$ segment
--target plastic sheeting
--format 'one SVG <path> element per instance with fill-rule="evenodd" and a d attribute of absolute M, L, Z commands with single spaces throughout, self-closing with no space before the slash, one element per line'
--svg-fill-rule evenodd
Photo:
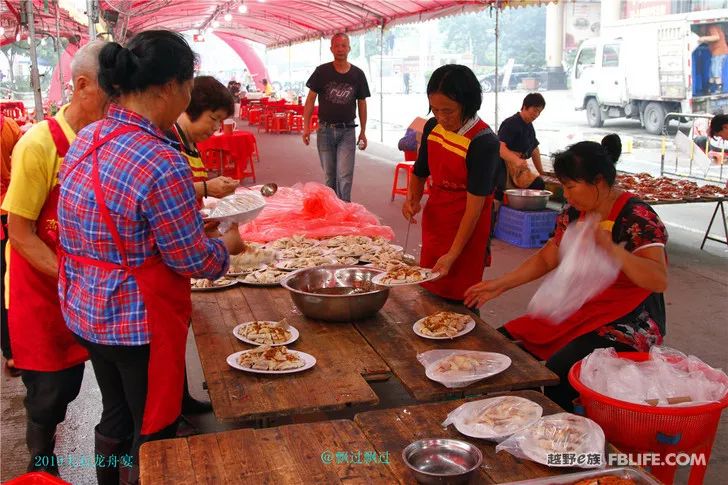
<path fill-rule="evenodd" d="M 319 183 L 309 182 L 291 187 L 280 187 L 275 195 L 267 199 L 266 207 L 255 220 L 240 227 L 240 233 L 243 241 L 266 242 L 295 235 L 304 235 L 311 238 L 325 238 L 341 235 L 363 235 L 373 237 L 380 236 L 390 240 L 394 238 L 394 232 L 390 227 L 381 225 L 377 217 L 360 204 L 344 202 L 337 198 L 333 190 Z"/>

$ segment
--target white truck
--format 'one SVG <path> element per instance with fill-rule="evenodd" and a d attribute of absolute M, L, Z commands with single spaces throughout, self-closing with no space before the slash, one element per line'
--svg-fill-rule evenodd
<path fill-rule="evenodd" d="M 714 32 L 717 24 L 728 36 L 728 9 L 714 9 L 703 11 L 657 17 L 621 20 L 611 25 L 603 26 L 599 37 L 586 40 L 581 44 L 570 75 L 576 110 L 585 109 L 589 126 L 601 127 L 605 119 L 622 117 L 638 119 L 649 133 L 658 134 L 662 132 L 666 114 L 671 112 L 715 114 L 719 112 L 728 113 L 728 81 L 725 77 L 728 65 L 723 68 L 723 86 L 709 85 L 711 55 L 709 47 L 709 33 Z M 728 56 L 723 63 L 728 64 Z"/>

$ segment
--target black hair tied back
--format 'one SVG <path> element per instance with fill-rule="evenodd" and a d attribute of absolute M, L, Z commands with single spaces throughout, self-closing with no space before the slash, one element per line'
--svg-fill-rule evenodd
<path fill-rule="evenodd" d="M 192 79 L 194 73 L 195 55 L 183 37 L 179 33 L 163 30 L 152 30 L 139 33 L 124 47 L 115 42 L 109 43 L 99 53 L 99 85 L 111 96 L 132 92 L 141 92 L 150 87 L 163 85 L 171 80 L 175 80 L 180 83 Z"/>
<path fill-rule="evenodd" d="M 617 164 L 616 163 L 619 159 L 621 155 L 622 149 L 622 145 L 620 137 L 617 134 L 613 133 L 605 136 L 601 141 L 602 146 L 613 163 Z"/>

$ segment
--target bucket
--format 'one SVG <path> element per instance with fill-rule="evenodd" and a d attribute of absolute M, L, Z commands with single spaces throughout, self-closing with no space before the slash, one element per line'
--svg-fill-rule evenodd
<path fill-rule="evenodd" d="M 225 119 L 222 126 L 223 128 L 223 134 L 230 135 L 233 133 L 235 126 L 235 121 L 232 119 Z"/>

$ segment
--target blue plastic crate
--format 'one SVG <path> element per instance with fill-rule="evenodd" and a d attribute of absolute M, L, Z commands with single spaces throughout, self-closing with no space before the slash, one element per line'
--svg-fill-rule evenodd
<path fill-rule="evenodd" d="M 536 211 L 519 211 L 506 206 L 501 206 L 499 212 L 495 228 L 495 238 L 522 248 L 537 248 L 544 245 L 554 231 L 558 212 L 550 210 Z"/>

